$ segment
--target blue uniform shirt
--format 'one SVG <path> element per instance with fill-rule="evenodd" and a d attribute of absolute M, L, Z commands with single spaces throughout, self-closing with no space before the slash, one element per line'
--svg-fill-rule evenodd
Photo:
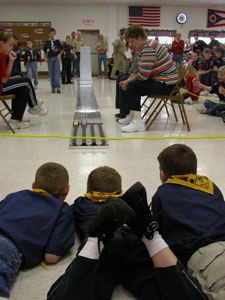
<path fill-rule="evenodd" d="M 72 59 L 72 55 L 71 50 L 73 50 L 73 48 L 71 44 L 65 44 L 67 43 L 63 44 L 63 48 L 64 50 L 62 55 L 62 59 Z"/>
<path fill-rule="evenodd" d="M 11 239 L 23 254 L 23 268 L 32 267 L 41 263 L 44 257 L 44 254 L 47 253 L 59 256 L 63 256 L 74 243 L 74 222 L 72 212 L 70 206 L 61 200 L 44 194 L 35 192 L 28 190 L 22 190 L 8 195 L 4 200 L 0 201 L 0 232 L 1 232 Z"/>
<path fill-rule="evenodd" d="M 33 49 L 26 49 L 23 55 L 24 61 L 29 62 L 39 61 L 40 56 L 40 52 L 35 48 L 31 48 Z"/>
<path fill-rule="evenodd" d="M 73 214 L 74 214 L 74 218 L 76 221 L 76 230 L 77 228 L 81 239 L 81 240 L 85 239 L 85 238 L 88 234 L 88 228 L 91 222 L 94 218 L 96 215 L 98 211 L 102 206 L 104 202 L 92 201 L 82 196 L 77 198 L 72 206 Z"/>
<path fill-rule="evenodd" d="M 221 87 L 225 88 L 225 83 L 223 82 L 217 82 L 211 86 L 212 90 L 209 92 L 213 94 L 214 93 L 216 93 L 218 96 L 220 101 L 225 102 L 225 97 L 224 95 L 219 93 L 219 86 L 223 86 Z"/>
<path fill-rule="evenodd" d="M 47 52 L 48 57 L 57 56 L 58 56 L 63 48 L 59 39 L 56 38 L 53 40 L 50 39 L 45 42 L 44 47 L 43 49 L 46 54 Z"/>
<path fill-rule="evenodd" d="M 159 225 L 159 231 L 160 233 L 176 256 L 185 264 L 186 264 L 191 255 L 200 248 L 214 242 L 221 241 L 225 241 L 225 202 L 222 194 L 216 185 L 212 183 L 214 192 L 215 193 L 211 194 L 182 185 L 169 183 L 165 183 L 159 187 L 152 200 L 152 211 Z"/>

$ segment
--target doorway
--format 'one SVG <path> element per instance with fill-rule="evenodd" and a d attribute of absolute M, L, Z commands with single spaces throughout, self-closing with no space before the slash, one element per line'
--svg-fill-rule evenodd
<path fill-rule="evenodd" d="M 98 36 L 100 31 L 98 30 L 86 30 L 80 29 L 77 31 L 81 31 L 82 33 L 82 37 L 85 41 L 86 42 L 86 46 L 89 46 L 91 49 L 91 59 L 92 75 L 97 75 L 98 73 L 98 59 L 97 54 L 98 56 L 96 49 L 96 45 L 98 41 Z"/>

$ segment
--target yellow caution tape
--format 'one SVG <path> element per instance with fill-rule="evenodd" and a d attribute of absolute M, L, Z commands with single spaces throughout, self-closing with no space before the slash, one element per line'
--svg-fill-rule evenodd
<path fill-rule="evenodd" d="M 209 136 L 191 137 L 170 136 L 160 137 L 122 137 L 118 138 L 100 137 L 90 137 L 84 136 L 86 137 L 77 136 L 79 137 L 69 136 L 47 135 L 28 135 L 10 134 L 0 134 L 0 137 L 6 137 L 35 138 L 50 138 L 69 139 L 87 139 L 106 140 L 158 140 L 177 139 L 181 140 L 200 139 L 224 139 L 225 137 L 225 136 Z"/>

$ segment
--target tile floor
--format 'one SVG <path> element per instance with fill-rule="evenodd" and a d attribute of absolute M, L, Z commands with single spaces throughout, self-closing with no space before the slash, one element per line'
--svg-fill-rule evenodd
<path fill-rule="evenodd" d="M 219 186 L 222 192 L 225 188 L 223 165 L 225 161 L 225 139 L 203 139 L 177 140 L 178 137 L 224 136 L 225 125 L 220 118 L 198 114 L 196 110 L 197 104 L 186 107 L 191 129 L 189 133 L 180 121 L 176 123 L 172 115 L 168 120 L 165 111 L 161 114 L 150 130 L 143 133 L 121 133 L 119 124 L 115 121 L 114 114 L 117 112 L 114 107 L 115 91 L 115 82 L 107 79 L 98 80 L 94 78 L 93 83 L 96 97 L 102 116 L 107 137 L 176 137 L 174 139 L 169 139 L 153 141 L 149 140 L 130 140 L 110 141 L 108 149 L 69 149 L 69 139 L 48 138 L 44 139 L 13 137 L 0 137 L 1 174 L 0 179 L 0 199 L 4 198 L 8 193 L 24 189 L 30 189 L 36 169 L 42 164 L 49 161 L 54 161 L 62 164 L 69 170 L 71 190 L 66 201 L 71 204 L 77 196 L 85 193 L 87 176 L 92 169 L 103 165 L 108 165 L 117 169 L 122 176 L 124 191 L 138 179 L 147 187 L 149 202 L 160 183 L 157 159 L 159 152 L 167 146 L 178 142 L 189 145 L 196 152 L 198 159 L 198 173 L 207 175 Z M 40 79 L 39 87 L 37 91 L 38 97 L 45 101 L 45 105 L 49 110 L 49 115 L 45 117 L 33 116 L 26 113 L 26 117 L 31 118 L 31 125 L 29 129 L 17 130 L 17 134 L 60 135 L 70 136 L 73 116 L 76 100 L 78 83 L 76 82 L 72 85 L 63 85 L 61 94 L 51 94 L 48 79 Z M 70 253 L 55 265 L 48 266 L 45 270 L 41 266 L 25 271 L 21 271 L 12 287 L 10 300 L 44 300 L 49 287 L 64 270 L 73 258 L 79 243 L 78 239 L 75 246 Z M 136 299 L 120 287 L 114 291 L 113 299 L 121 300 Z M 0 120 L 0 133 L 11 133 L 5 126 L 2 120 Z"/>

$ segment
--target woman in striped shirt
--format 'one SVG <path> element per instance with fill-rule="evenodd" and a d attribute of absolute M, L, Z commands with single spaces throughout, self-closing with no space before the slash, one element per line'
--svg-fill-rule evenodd
<path fill-rule="evenodd" d="M 128 132 L 145 131 L 145 126 L 141 119 L 140 106 L 140 100 L 141 96 L 150 95 L 166 95 L 170 93 L 178 80 L 178 73 L 170 55 L 166 47 L 162 45 L 156 40 L 148 40 L 145 30 L 139 25 L 132 25 L 126 29 L 125 38 L 131 45 L 135 51 L 141 51 L 140 54 L 138 68 L 138 73 L 120 83 L 122 90 L 126 91 L 126 100 L 127 110 L 131 111 L 127 117 L 118 121 L 121 124 L 125 124 L 128 126 L 122 127 L 122 131 Z"/>

